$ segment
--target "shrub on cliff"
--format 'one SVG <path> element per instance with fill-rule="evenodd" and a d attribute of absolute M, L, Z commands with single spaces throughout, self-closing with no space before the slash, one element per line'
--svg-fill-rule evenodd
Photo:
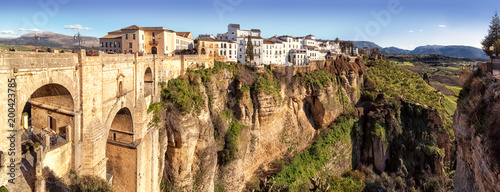
<path fill-rule="evenodd" d="M 227 165 L 228 164 L 235 159 L 237 154 L 238 148 L 238 138 L 243 127 L 240 123 L 234 120 L 230 123 L 230 126 L 227 132 L 226 131 L 224 148 L 223 150 L 219 152 L 220 163 L 223 165 Z"/>
<path fill-rule="evenodd" d="M 0 192 L 8 192 L 8 190 L 5 186 L 1 186 L 0 188 Z"/>
<path fill-rule="evenodd" d="M 325 87 L 331 85 L 333 80 L 336 79 L 335 75 L 328 73 L 323 70 L 318 70 L 320 71 L 316 71 L 309 73 L 304 73 L 299 75 L 302 76 L 301 82 L 302 81 L 303 86 L 308 86 L 312 88 L 314 91 L 318 91 L 323 89 Z"/>
<path fill-rule="evenodd" d="M 258 92 L 264 93 L 268 95 L 273 95 L 279 97 L 281 97 L 280 90 L 279 92 L 280 87 L 278 83 L 276 83 L 273 79 L 269 80 L 263 77 L 259 77 L 255 83 L 254 85 L 254 89 Z"/>
<path fill-rule="evenodd" d="M 113 191 L 111 185 L 106 181 L 100 178 L 92 176 L 88 176 L 78 177 L 76 176 L 72 178 L 72 183 L 73 183 L 70 187 L 72 192 L 111 192 Z"/>
<path fill-rule="evenodd" d="M 168 101 L 173 103 L 184 113 L 194 110 L 199 111 L 201 107 L 205 102 L 201 93 L 199 85 L 193 82 L 197 79 L 190 80 L 186 77 L 183 78 L 179 78 L 175 79 L 169 81 L 166 88 L 162 90 L 162 96 Z"/>

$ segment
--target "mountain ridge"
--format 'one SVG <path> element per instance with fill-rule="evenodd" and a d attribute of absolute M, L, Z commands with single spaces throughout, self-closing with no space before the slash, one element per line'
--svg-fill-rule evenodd
<path fill-rule="evenodd" d="M 38 32 L 35 34 L 38 35 L 40 39 L 37 43 L 37 46 L 46 47 L 71 48 L 78 47 L 78 41 L 74 39 L 74 36 L 65 35 L 48 31 Z M 0 37 L 0 44 L 17 46 L 15 45 L 34 45 L 35 43 L 34 41 L 35 33 L 30 33 L 24 34 L 19 37 L 15 38 L 4 38 Z M 95 37 L 89 36 L 81 36 L 83 42 L 81 47 L 97 47 L 99 44 L 99 39 Z"/>
<path fill-rule="evenodd" d="M 408 50 L 395 47 L 384 47 L 386 48 L 380 46 L 375 43 L 368 41 L 353 41 L 354 46 L 359 47 L 357 48 L 362 49 L 366 47 L 370 48 L 368 49 L 379 48 L 382 54 L 399 54 L 422 55 L 430 55 L 435 54 L 454 57 L 475 58 L 480 58 L 482 59 L 489 58 L 482 50 L 482 49 L 470 46 L 460 45 L 428 45 L 416 47 L 414 50 Z"/>

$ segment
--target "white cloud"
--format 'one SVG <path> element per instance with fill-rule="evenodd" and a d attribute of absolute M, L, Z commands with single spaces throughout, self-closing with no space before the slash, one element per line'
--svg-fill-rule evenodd
<path fill-rule="evenodd" d="M 36 28 L 32 29 L 20 28 L 17 30 L 22 31 L 26 31 L 35 32 L 39 32 L 42 31 Z"/>
<path fill-rule="evenodd" d="M 444 25 L 437 25 L 441 28 L 446 28 L 448 26 Z"/>
<path fill-rule="evenodd" d="M 423 32 L 423 30 L 421 29 L 418 31 Z"/>
<path fill-rule="evenodd" d="M 64 28 L 67 29 L 73 29 L 74 31 L 83 30 L 93 30 L 92 28 L 86 27 L 82 27 L 82 25 L 64 25 Z"/>
<path fill-rule="evenodd" d="M 406 31 L 409 33 L 413 33 L 415 31 L 411 30 Z"/>
<path fill-rule="evenodd" d="M 5 31 L 1 31 L 0 33 L 2 34 L 13 35 L 17 35 L 17 33 L 11 30 L 7 30 Z"/>

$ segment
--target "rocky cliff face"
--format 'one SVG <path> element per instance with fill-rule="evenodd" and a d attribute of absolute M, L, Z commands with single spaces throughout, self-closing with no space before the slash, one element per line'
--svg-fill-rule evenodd
<path fill-rule="evenodd" d="M 500 84 L 498 79 L 479 70 L 475 72 L 467 71 L 461 76 L 464 80 L 464 88 L 460 95 L 457 112 L 454 117 L 454 129 L 458 146 L 457 153 L 457 166 L 455 174 L 455 191 L 500 191 L 500 168 L 499 164 L 500 160 L 500 148 L 498 144 L 500 137 Z"/>
<path fill-rule="evenodd" d="M 332 122 L 346 109 L 357 102 L 362 81 L 363 67 L 361 63 L 345 63 L 342 59 L 334 62 L 320 62 L 307 67 L 272 67 L 249 69 L 242 66 L 209 71 L 209 76 L 204 72 L 194 72 L 186 77 L 198 92 L 204 101 L 197 109 L 188 112 L 180 110 L 178 105 L 168 104 L 159 127 L 163 130 L 161 140 L 165 157 L 163 164 L 167 190 L 190 191 L 211 191 L 222 188 L 226 191 L 241 191 L 247 189 L 246 184 L 253 179 L 272 171 L 270 162 L 306 148 L 317 139 L 318 129 L 328 126 Z M 328 72 L 314 76 L 315 69 L 322 69 Z"/>

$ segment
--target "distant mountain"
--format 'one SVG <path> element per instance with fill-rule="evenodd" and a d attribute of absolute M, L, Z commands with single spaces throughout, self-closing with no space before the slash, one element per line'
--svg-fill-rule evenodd
<path fill-rule="evenodd" d="M 40 40 L 37 42 L 37 46 L 49 47 L 68 48 L 73 48 L 78 46 L 78 41 L 74 40 L 74 36 L 70 36 L 46 31 L 47 32 L 38 33 L 36 34 L 40 36 Z M 29 33 L 21 36 L 17 38 L 0 38 L 0 44 L 9 45 L 35 45 L 34 39 L 35 33 Z M 84 42 L 81 47 L 98 47 L 99 43 L 99 39 L 95 37 L 83 36 L 81 37 Z"/>
<path fill-rule="evenodd" d="M 407 50 L 398 48 L 396 47 L 387 47 L 389 48 L 384 48 L 380 50 L 382 52 L 380 53 L 387 54 L 410 54 L 411 52 L 411 50 Z"/>
<path fill-rule="evenodd" d="M 360 49 L 364 49 L 362 48 L 367 47 L 369 49 L 377 48 L 381 49 L 382 47 L 372 42 L 368 41 L 353 41 L 351 42 L 355 45 L 354 46 L 359 48 Z"/>
<path fill-rule="evenodd" d="M 417 55 L 424 55 L 437 54 L 447 56 L 457 57 L 476 58 L 490 58 L 480 49 L 475 47 L 467 46 L 447 46 L 431 45 L 427 45 L 429 46 L 425 46 L 417 47 L 417 48 L 410 52 L 410 54 Z"/>
<path fill-rule="evenodd" d="M 435 54 L 453 57 L 476 58 L 480 58 L 485 59 L 490 58 L 480 49 L 475 47 L 467 46 L 457 46 L 459 45 L 452 46 L 448 46 L 432 45 L 422 46 L 418 47 L 413 50 L 408 50 L 402 49 L 395 47 L 390 47 L 384 48 L 372 42 L 368 41 L 352 41 L 354 45 L 360 49 L 366 47 L 370 49 L 379 48 L 382 54 L 400 54 L 423 55 L 428 55 Z"/>

